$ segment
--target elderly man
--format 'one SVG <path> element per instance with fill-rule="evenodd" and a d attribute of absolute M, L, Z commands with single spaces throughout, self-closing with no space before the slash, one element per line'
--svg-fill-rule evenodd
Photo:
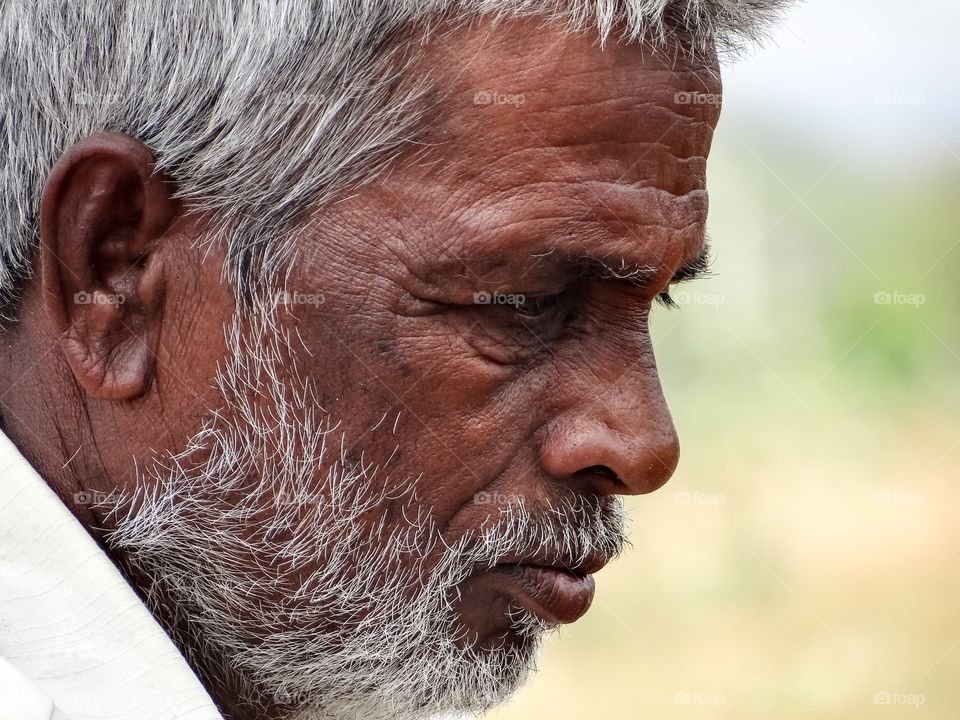
<path fill-rule="evenodd" d="M 545 633 L 586 613 L 595 587 L 592 575 L 620 551 L 625 540 L 620 495 L 652 492 L 668 480 L 678 461 L 678 442 L 658 381 L 647 323 L 656 301 L 669 305 L 671 284 L 695 278 L 707 266 L 705 165 L 719 111 L 718 54 L 762 33 L 783 0 L 524 0 L 489 2 L 100 0 L 65 3 L 7 0 L 0 9 L 0 308 L 3 314 L 0 378 L 0 718 L 96 718 L 417 718 L 492 708 L 524 682 Z"/>

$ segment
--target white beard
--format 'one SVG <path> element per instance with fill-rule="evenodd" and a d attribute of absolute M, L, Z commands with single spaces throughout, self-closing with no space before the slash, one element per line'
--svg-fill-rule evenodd
<path fill-rule="evenodd" d="M 348 460 L 345 439 L 326 418 L 310 381 L 297 371 L 289 341 L 276 329 L 272 313 L 264 312 L 232 327 L 228 346 L 236 349 L 216 379 L 225 401 L 222 410 L 211 413 L 183 453 L 157 460 L 138 477 L 138 490 L 113 513 L 115 528 L 108 535 L 108 543 L 133 574 L 146 579 L 148 603 L 167 621 L 185 653 L 210 674 L 230 679 L 231 685 L 250 706 L 290 708 L 287 717 L 303 720 L 415 719 L 447 712 L 477 712 L 507 700 L 534 667 L 542 639 L 551 626 L 517 606 L 510 609 L 519 642 L 484 650 L 462 642 L 465 633 L 454 609 L 458 585 L 481 568 L 491 567 L 507 556 L 553 548 L 564 557 L 583 558 L 595 551 L 616 556 L 624 542 L 622 506 L 615 499 L 574 499 L 533 516 L 522 504 L 507 505 L 479 531 L 448 546 L 414 492 L 415 482 L 383 481 L 384 467 Z M 331 438 L 339 443 L 338 457 L 330 457 Z M 382 420 L 375 432 L 390 433 L 390 423 Z"/>

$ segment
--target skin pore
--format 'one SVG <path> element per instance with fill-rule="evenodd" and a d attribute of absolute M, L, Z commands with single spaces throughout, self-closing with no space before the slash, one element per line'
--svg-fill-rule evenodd
<path fill-rule="evenodd" d="M 287 284 L 261 297 L 251 317 L 239 317 L 218 273 L 222 252 L 193 242 L 204 228 L 172 199 L 169 184 L 150 174 L 150 151 L 129 137 L 92 137 L 63 157 L 43 194 L 39 272 L 25 290 L 20 324 L 7 335 L 0 378 L 4 430 L 133 577 L 231 718 L 279 717 L 295 708 L 304 717 L 414 717 L 428 709 L 485 707 L 500 701 L 524 679 L 543 631 L 586 610 L 593 581 L 580 578 L 572 600 L 511 574 L 516 564 L 560 566 L 580 576 L 598 570 L 624 543 L 618 495 L 650 493 L 667 481 L 679 461 L 677 437 L 661 390 L 648 329 L 649 313 L 673 280 L 688 279 L 704 266 L 705 168 L 719 105 L 678 101 L 678 94 L 720 93 L 716 63 L 665 57 L 640 46 L 598 48 L 593 38 L 526 21 L 464 28 L 433 38 L 422 61 L 444 93 L 423 153 L 379 181 L 315 215 L 301 233 Z M 115 512 L 74 502 L 79 489 L 111 494 Z"/>

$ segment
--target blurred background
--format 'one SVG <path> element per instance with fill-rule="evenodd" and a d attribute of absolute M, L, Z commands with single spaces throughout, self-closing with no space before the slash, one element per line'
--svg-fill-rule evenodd
<path fill-rule="evenodd" d="M 538 676 L 506 708 L 490 715 L 497 720 L 602 718 L 607 720 L 960 718 L 960 189 L 960 6 L 946 0 L 916 0 L 905 10 L 877 0 L 812 1 L 793 11 L 767 47 L 726 69 L 724 118 L 717 135 L 710 176 L 715 277 L 676 291 L 680 312 L 656 311 L 654 326 L 661 372 L 685 451 L 672 483 L 652 496 L 630 499 L 634 548 L 600 575 L 592 612 L 548 644 Z"/>

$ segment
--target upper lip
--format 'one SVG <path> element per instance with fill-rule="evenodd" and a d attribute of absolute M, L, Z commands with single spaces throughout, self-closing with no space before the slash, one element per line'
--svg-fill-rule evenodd
<path fill-rule="evenodd" d="M 509 557 L 500 561 L 497 566 L 527 565 L 562 570 L 577 575 L 583 576 L 595 574 L 613 559 L 600 553 L 593 553 L 579 561 L 546 556 L 534 557 Z"/>

